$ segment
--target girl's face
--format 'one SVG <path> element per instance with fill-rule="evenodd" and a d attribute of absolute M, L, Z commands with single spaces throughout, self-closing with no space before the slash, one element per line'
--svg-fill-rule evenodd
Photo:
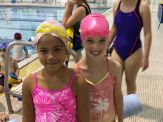
<path fill-rule="evenodd" d="M 108 42 L 106 38 L 98 36 L 94 36 L 96 37 L 90 37 L 83 41 L 84 49 L 85 47 L 86 55 L 87 55 L 93 58 L 102 57 L 106 55 L 107 44 Z"/>
<path fill-rule="evenodd" d="M 43 35 L 40 39 L 37 46 L 38 57 L 41 63 L 46 69 L 51 71 L 55 71 L 61 67 L 65 61 L 67 56 L 67 54 L 65 46 L 63 42 L 58 38 L 51 35 L 45 34 L 47 35 Z"/>

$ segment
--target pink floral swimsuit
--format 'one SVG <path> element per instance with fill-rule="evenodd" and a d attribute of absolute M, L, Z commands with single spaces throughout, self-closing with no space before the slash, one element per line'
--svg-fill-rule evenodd
<path fill-rule="evenodd" d="M 35 122 L 77 122 L 76 113 L 76 99 L 74 95 L 73 96 L 72 83 L 75 78 L 76 78 L 76 74 L 74 72 L 74 74 L 66 86 L 66 87 L 60 90 L 48 90 L 44 89 L 39 86 L 38 87 L 38 82 L 35 74 L 34 73 L 35 87 L 32 93 L 33 101 L 35 108 Z"/>

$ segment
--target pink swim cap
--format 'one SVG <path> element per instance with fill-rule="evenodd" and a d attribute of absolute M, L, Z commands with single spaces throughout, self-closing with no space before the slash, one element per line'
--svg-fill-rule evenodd
<path fill-rule="evenodd" d="M 94 36 L 98 36 L 107 37 L 109 33 L 109 24 L 105 16 L 101 14 L 97 13 L 93 13 L 95 14 L 90 14 L 84 18 L 81 22 L 80 27 L 80 36 L 82 41 L 86 38 Z"/>

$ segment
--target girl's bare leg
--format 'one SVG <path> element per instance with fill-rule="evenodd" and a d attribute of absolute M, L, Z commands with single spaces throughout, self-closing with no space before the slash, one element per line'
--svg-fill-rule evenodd
<path fill-rule="evenodd" d="M 142 49 L 140 49 L 138 50 L 127 59 L 126 59 L 124 64 L 125 66 L 125 75 L 127 87 L 127 94 L 135 94 L 136 92 L 136 78 L 139 70 L 141 66 L 142 53 Z"/>
<path fill-rule="evenodd" d="M 122 68 L 123 70 L 124 68 L 124 62 L 123 61 L 117 53 L 115 49 L 113 49 L 111 56 L 111 58 L 117 61 L 121 64 Z"/>

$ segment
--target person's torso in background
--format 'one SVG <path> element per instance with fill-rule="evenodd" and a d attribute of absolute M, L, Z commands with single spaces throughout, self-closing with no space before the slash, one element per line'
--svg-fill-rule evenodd
<path fill-rule="evenodd" d="M 15 45 L 13 48 L 13 57 L 18 61 L 20 61 L 24 59 L 25 57 L 25 55 L 23 50 L 23 46 L 21 45 Z"/>

